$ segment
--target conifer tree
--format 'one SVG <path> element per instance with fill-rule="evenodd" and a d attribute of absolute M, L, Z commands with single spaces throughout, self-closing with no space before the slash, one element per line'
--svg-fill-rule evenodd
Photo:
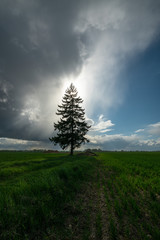
<path fill-rule="evenodd" d="M 62 105 L 58 105 L 58 109 L 56 114 L 62 116 L 58 123 L 54 123 L 54 130 L 57 131 L 57 135 L 51 138 L 50 137 L 50 141 L 54 143 L 54 145 L 55 145 L 59 144 L 62 149 L 67 149 L 65 148 L 70 147 L 70 154 L 73 155 L 73 153 L 74 149 L 80 147 L 82 143 L 90 142 L 89 141 L 85 136 L 91 126 L 88 126 L 86 122 L 85 121 L 85 110 L 79 105 L 84 101 L 79 97 L 77 97 L 78 91 L 72 83 L 68 89 L 67 87 L 67 89 L 64 96 L 62 100 Z"/>

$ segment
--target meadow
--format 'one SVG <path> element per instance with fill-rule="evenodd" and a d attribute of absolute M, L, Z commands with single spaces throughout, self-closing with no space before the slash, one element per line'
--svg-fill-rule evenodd
<path fill-rule="evenodd" d="M 160 152 L 105 152 L 97 153 L 97 156 L 78 155 L 70 156 L 66 153 L 9 152 L 0 152 L 0 239 L 5 240 L 11 239 L 15 240 L 28 239 L 55 239 L 59 240 L 82 239 L 86 240 L 93 239 L 149 239 L 160 240 Z"/>

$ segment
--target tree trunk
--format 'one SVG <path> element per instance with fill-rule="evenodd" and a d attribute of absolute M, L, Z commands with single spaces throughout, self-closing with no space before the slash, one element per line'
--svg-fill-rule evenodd
<path fill-rule="evenodd" d="M 72 157 L 73 153 L 73 97 L 72 99 L 72 116 L 71 129 L 71 150 L 70 154 Z"/>
<path fill-rule="evenodd" d="M 73 145 L 71 143 L 71 149 L 70 154 L 72 157 L 73 153 Z"/>
<path fill-rule="evenodd" d="M 71 143 L 71 150 L 70 155 L 73 155 L 73 119 L 72 122 L 72 130 Z"/>

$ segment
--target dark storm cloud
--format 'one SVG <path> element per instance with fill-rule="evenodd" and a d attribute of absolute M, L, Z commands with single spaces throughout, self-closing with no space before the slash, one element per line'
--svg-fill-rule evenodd
<path fill-rule="evenodd" d="M 78 74 L 81 68 L 82 64 L 78 42 L 78 36 L 75 31 L 74 28 L 77 19 L 81 1 L 49 1 L 51 0 L 43 1 L 10 1 L 6 0 L 0 2 L 0 117 L 0 137 L 8 137 L 28 139 L 40 138 L 38 129 L 26 116 L 22 116 L 21 112 L 24 105 L 24 100 L 28 93 L 35 95 L 34 94 L 39 86 L 45 81 L 47 85 L 47 79 L 52 76 L 55 88 L 60 84 L 60 77 L 72 74 Z"/>
<path fill-rule="evenodd" d="M 119 79 L 118 73 L 131 56 L 145 50 L 155 38 L 159 32 L 159 26 L 160 22 L 159 13 L 160 5 L 158 0 L 152 1 L 153 0 L 130 1 L 124 0 L 120 1 L 108 0 L 36 0 L 0 0 L 0 137 L 17 139 L 36 140 L 41 140 L 48 139 L 53 132 L 53 126 L 54 116 L 64 82 L 80 76 L 81 87 L 87 91 L 85 102 L 87 107 L 87 116 L 89 111 L 94 112 L 101 108 L 107 113 L 107 109 L 116 107 L 123 102 L 123 96 L 125 95 L 123 91 L 124 85 Z M 102 132 L 106 131 L 103 127 Z"/>

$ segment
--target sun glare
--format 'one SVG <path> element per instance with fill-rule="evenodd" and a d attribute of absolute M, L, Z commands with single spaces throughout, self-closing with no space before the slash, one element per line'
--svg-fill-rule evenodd
<path fill-rule="evenodd" d="M 76 88 L 78 92 L 78 96 L 80 96 L 85 102 L 86 92 L 86 85 L 84 80 L 80 78 L 75 79 L 69 78 L 71 79 L 65 79 L 63 83 L 62 90 L 62 94 L 63 96 L 67 88 L 69 88 L 70 84 L 73 83 L 73 84 Z"/>

